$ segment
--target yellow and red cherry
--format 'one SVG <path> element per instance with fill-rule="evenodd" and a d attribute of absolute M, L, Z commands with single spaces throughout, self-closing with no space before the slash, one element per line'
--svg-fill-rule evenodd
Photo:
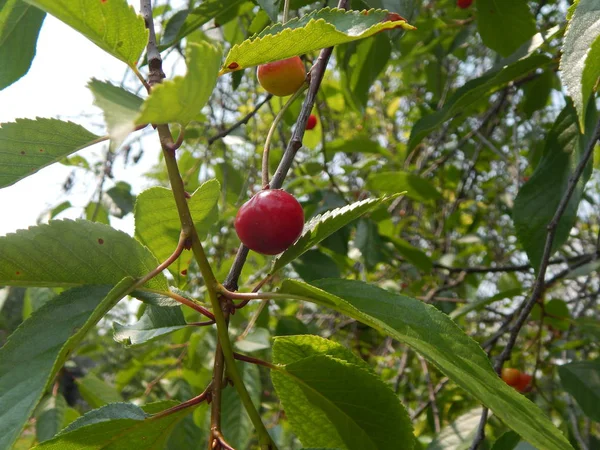
<path fill-rule="evenodd" d="M 306 73 L 304 65 L 302 61 L 297 55 L 291 58 L 272 62 L 258 66 L 257 73 L 258 80 L 262 87 L 268 92 L 276 96 L 288 96 L 294 93 L 301 87 L 304 82 L 306 77 Z"/>

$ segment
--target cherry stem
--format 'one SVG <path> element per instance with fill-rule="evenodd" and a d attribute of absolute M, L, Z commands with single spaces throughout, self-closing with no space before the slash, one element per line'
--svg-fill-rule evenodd
<path fill-rule="evenodd" d="M 262 162 L 262 189 L 269 189 L 269 163 L 270 143 L 278 125 L 284 114 L 293 102 L 308 88 L 308 84 L 305 82 L 289 99 L 276 116 L 269 130 L 264 146 Z"/>
<path fill-rule="evenodd" d="M 234 358 L 237 360 L 254 364 L 263 366 L 273 370 L 275 370 L 279 369 L 279 367 L 267 361 L 249 356 L 234 352 Z"/>
<path fill-rule="evenodd" d="M 178 243 L 176 248 L 172 254 L 162 263 L 153 270 L 137 281 L 136 285 L 142 286 L 148 281 L 156 276 L 171 265 L 181 254 L 183 252 L 185 245 L 185 240 L 187 239 L 187 235 L 181 230 Z"/>
<path fill-rule="evenodd" d="M 210 399 L 212 388 L 212 384 L 209 384 L 205 390 L 199 395 L 193 398 L 173 407 L 160 412 L 150 417 L 151 420 L 161 418 L 177 412 L 187 408 L 193 406 L 197 405 L 205 401 L 210 401 Z"/>
<path fill-rule="evenodd" d="M 205 316 L 211 320 L 215 320 L 214 314 L 210 311 L 202 306 L 199 302 L 192 300 L 170 291 L 164 291 L 149 289 L 143 288 L 145 289 L 139 289 L 145 292 L 154 293 L 166 296 L 174 300 L 195 310 Z"/>

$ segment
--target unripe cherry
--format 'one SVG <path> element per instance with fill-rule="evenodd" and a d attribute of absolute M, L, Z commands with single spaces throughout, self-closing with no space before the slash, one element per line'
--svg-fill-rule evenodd
<path fill-rule="evenodd" d="M 520 378 L 520 372 L 518 369 L 510 368 L 503 368 L 501 372 L 501 378 L 510 386 L 514 386 L 519 382 Z"/>
<path fill-rule="evenodd" d="M 301 87 L 304 82 L 306 77 L 306 73 L 304 65 L 298 55 L 288 59 L 276 61 L 258 66 L 257 73 L 258 80 L 262 87 L 268 92 L 276 96 L 287 96 L 293 94 Z"/>
<path fill-rule="evenodd" d="M 304 214 L 301 205 L 291 194 L 279 189 L 265 189 L 255 195 L 239 209 L 234 224 L 238 236 L 243 244 L 256 252 L 267 255 L 273 255 L 281 253 L 296 241 L 302 232 L 304 225 Z"/>
<path fill-rule="evenodd" d="M 311 130 L 315 128 L 317 124 L 317 118 L 315 115 L 311 114 L 308 119 L 306 127 L 306 130 Z"/>

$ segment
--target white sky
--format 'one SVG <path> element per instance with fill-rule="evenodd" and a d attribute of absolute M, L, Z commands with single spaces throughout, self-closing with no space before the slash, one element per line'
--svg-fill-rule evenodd
<path fill-rule="evenodd" d="M 54 117 L 79 123 L 94 133 L 103 134 L 104 130 L 97 127 L 103 122 L 100 110 L 93 106 L 93 98 L 86 86 L 92 77 L 120 83 L 126 68 L 125 64 L 106 53 L 81 35 L 51 16 L 46 16 L 38 41 L 37 52 L 30 70 L 23 78 L 0 92 L 0 123 L 13 121 L 18 118 Z M 81 171 L 76 178 L 74 190 L 67 194 L 62 193 L 62 184 L 73 168 L 56 163 L 9 187 L 0 190 L 0 236 L 35 224 L 43 211 L 69 199 L 73 205 L 84 207 L 89 201 L 96 187 L 96 179 Z M 144 156 L 137 167 L 128 166 L 125 173 L 122 158 L 118 159 L 114 169 L 115 179 L 129 182 L 137 193 L 149 184 L 140 175 L 157 160 L 158 146 L 156 139 L 144 139 Z M 131 216 L 123 221 L 111 218 L 111 225 L 132 233 L 133 225 Z M 78 152 L 83 156 L 101 155 L 107 143 L 103 143 Z M 79 218 L 82 213 L 81 209 L 73 208 L 60 214 L 58 218 Z"/>

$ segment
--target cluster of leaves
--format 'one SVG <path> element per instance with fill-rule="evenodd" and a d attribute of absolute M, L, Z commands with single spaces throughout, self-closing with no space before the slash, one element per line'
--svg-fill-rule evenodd
<path fill-rule="evenodd" d="M 600 439 L 599 421 L 598 296 L 599 240 L 597 162 L 587 163 L 557 226 L 549 275 L 509 362 L 534 376 L 533 392 L 524 397 L 499 379 L 489 361 L 503 349 L 542 263 L 548 228 L 577 168 L 597 139 L 595 90 L 600 72 L 600 10 L 595 0 L 579 0 L 567 11 L 567 1 L 476 0 L 472 9 L 457 9 L 454 0 L 355 0 L 348 12 L 306 0 L 291 0 L 292 20 L 277 23 L 284 0 L 204 0 L 180 9 L 168 2 L 154 6 L 161 51 L 185 53 L 187 72 L 155 86 L 146 98 L 107 81 L 91 80 L 89 86 L 106 122 L 107 136 L 97 136 L 78 124 L 54 119 L 21 119 L 0 127 L 0 187 L 8 186 L 55 162 L 98 174 L 100 189 L 83 213 L 85 220 L 56 220 L 0 238 L 0 284 L 8 286 L 0 297 L 0 323 L 8 336 L 0 350 L 0 449 L 109 447 L 182 449 L 207 445 L 211 408 L 205 403 L 182 409 L 173 406 L 203 393 L 212 378 L 218 338 L 213 328 L 198 325 L 210 289 L 190 253 L 184 251 L 165 273 L 145 279 L 178 245 L 181 218 L 162 161 L 150 175 L 158 185 L 135 196 L 123 180 L 105 190 L 106 167 L 142 145 L 134 133 L 148 124 L 173 124 L 185 131 L 177 156 L 195 226 L 217 279 L 223 281 L 233 266 L 238 242 L 231 225 L 237 208 L 258 186 L 263 138 L 285 101 L 267 98 L 257 86 L 252 66 L 300 54 L 310 66 L 321 48 L 337 45 L 312 112 L 320 118 L 318 126 L 306 134 L 284 188 L 299 197 L 309 221 L 299 241 L 273 260 L 251 252 L 240 276 L 242 290 L 267 277 L 263 291 L 277 291 L 278 301 L 267 308 L 250 303 L 229 318 L 235 350 L 264 364 L 239 363 L 238 370 L 251 399 L 279 448 L 315 447 L 357 449 L 419 448 L 446 449 L 469 448 L 478 427 L 482 404 L 491 410 L 484 446 L 501 449 L 526 448 L 525 441 L 540 449 L 592 448 Z M 143 53 L 149 38 L 143 19 L 123 0 L 7 0 L 0 11 L 0 54 L 11 63 L 0 70 L 0 89 L 27 74 L 45 12 L 55 16 L 122 61 L 141 79 L 147 68 Z M 255 447 L 259 438 L 236 390 L 226 386 L 220 400 L 223 436 L 237 449 Z M 275 171 L 303 105 L 301 97 L 287 109 L 270 157 Z M 107 141 L 106 160 L 98 168 L 76 151 Z M 113 229 L 110 221 L 131 213 L 135 220 L 134 237 Z M 51 219 L 73 209 L 68 201 L 55 206 Z M 131 305 L 139 305 L 134 324 L 129 323 Z"/>

